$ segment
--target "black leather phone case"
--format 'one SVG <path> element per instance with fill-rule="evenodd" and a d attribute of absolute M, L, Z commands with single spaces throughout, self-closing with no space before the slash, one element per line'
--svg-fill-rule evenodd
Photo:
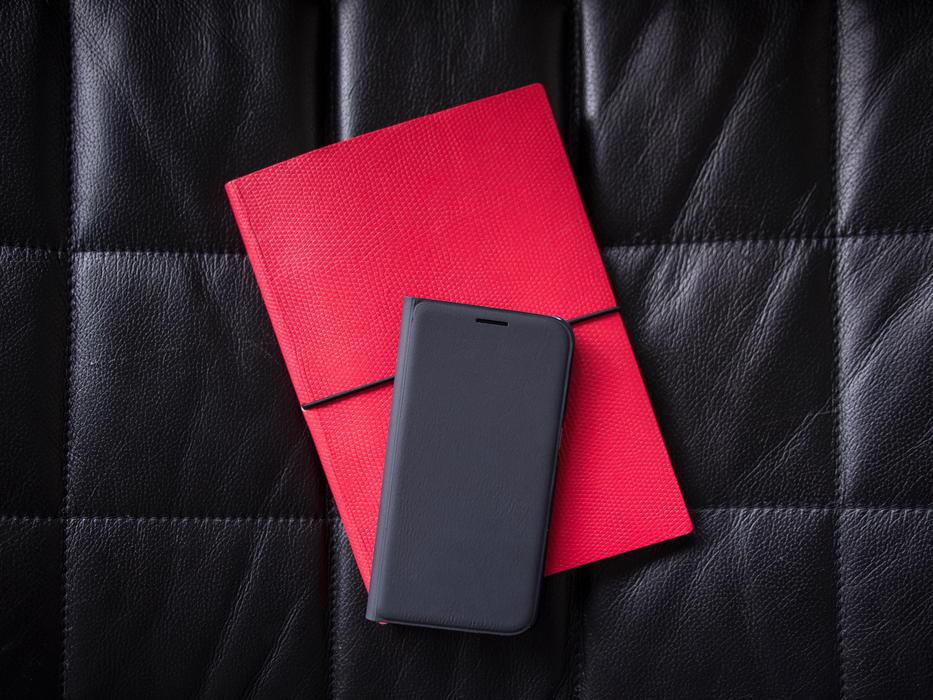
<path fill-rule="evenodd" d="M 369 620 L 499 634 L 517 634 L 530 626 L 536 616 L 566 390 L 573 347 L 573 335 L 566 321 L 553 317 L 419 299 L 407 298 L 404 304 L 367 616 Z"/>

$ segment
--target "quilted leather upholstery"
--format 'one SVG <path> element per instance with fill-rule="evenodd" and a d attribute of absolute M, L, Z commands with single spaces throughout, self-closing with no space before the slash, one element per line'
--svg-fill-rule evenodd
<path fill-rule="evenodd" d="M 391 3 L 368 0 L 167 3 L 16 0 L 0 5 L 0 367 L 0 695 L 18 696 L 495 697 L 919 697 L 933 695 L 933 139 L 930 128 L 933 10 L 926 4 L 835 0 L 707 3 L 538 0 Z M 546 85 L 695 525 L 693 536 L 546 579 L 539 622 L 528 634 L 507 640 L 373 625 L 363 620 L 364 594 L 224 198 L 223 181 L 336 139 L 537 80 Z"/>

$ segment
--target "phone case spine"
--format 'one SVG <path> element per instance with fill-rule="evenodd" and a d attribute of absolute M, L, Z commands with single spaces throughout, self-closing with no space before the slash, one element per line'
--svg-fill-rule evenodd
<path fill-rule="evenodd" d="M 373 564 L 366 613 L 366 618 L 371 621 L 382 622 L 382 565 L 391 539 L 389 511 L 393 503 L 396 477 L 396 455 L 398 448 L 400 425 L 400 417 L 405 396 L 395 393 L 391 406 L 389 431 L 386 448 L 386 456 L 383 474 L 383 485 L 380 504 Z M 418 299 L 406 297 L 403 306 L 397 362 L 395 387 L 404 389 L 405 383 L 404 378 L 409 364 L 408 347 L 411 334 L 410 329 Z"/>

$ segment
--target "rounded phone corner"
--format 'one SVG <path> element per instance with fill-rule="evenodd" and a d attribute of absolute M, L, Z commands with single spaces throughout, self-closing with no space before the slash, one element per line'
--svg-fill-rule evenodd
<path fill-rule="evenodd" d="M 550 316 L 549 319 L 560 327 L 564 333 L 568 347 L 568 353 L 572 353 L 574 346 L 574 342 L 575 340 L 572 326 L 567 320 L 559 316 Z"/>
<path fill-rule="evenodd" d="M 501 628 L 494 631 L 494 633 L 503 636 L 516 636 L 526 632 L 533 626 L 537 618 L 537 604 L 530 609 L 526 615 L 519 619 L 513 624 Z"/>

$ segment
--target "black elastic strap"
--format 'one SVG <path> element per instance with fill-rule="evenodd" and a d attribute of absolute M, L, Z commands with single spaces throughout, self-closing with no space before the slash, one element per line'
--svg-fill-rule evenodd
<path fill-rule="evenodd" d="M 388 383 L 394 380 L 394 375 L 357 386 L 353 388 L 329 395 L 324 397 L 301 405 L 302 410 L 308 410 L 322 405 L 329 402 L 347 397 Z M 577 325 L 583 323 L 617 312 L 621 310 L 621 306 L 614 306 L 569 319 L 567 323 L 571 325 Z"/>

